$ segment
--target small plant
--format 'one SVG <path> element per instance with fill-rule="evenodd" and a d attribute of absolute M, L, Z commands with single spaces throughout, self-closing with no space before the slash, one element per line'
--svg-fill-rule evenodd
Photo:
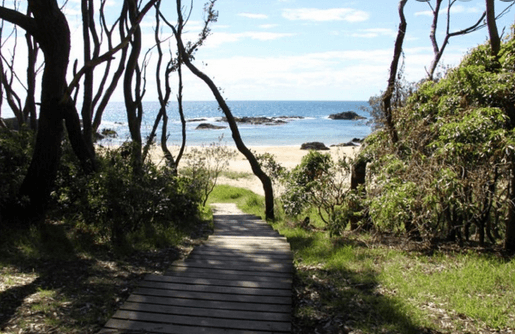
<path fill-rule="evenodd" d="M 229 160 L 233 159 L 237 153 L 233 150 L 222 144 L 223 135 L 217 143 L 213 143 L 208 146 L 205 146 L 201 148 L 192 148 L 186 156 L 187 162 L 186 161 L 187 167 L 182 173 L 190 178 L 192 183 L 197 190 L 202 200 L 202 205 L 205 206 L 209 197 L 216 185 L 219 177 L 229 164 Z"/>
<path fill-rule="evenodd" d="M 302 160 L 300 164 L 287 174 L 284 181 L 285 187 L 285 191 L 281 198 L 282 198 L 285 213 L 292 216 L 298 216 L 310 207 L 314 207 L 319 217 L 326 225 L 332 234 L 337 235 L 346 227 L 350 211 L 348 208 L 349 178 L 351 165 L 346 157 L 340 157 L 335 163 L 330 154 L 322 154 L 316 151 L 310 151 Z"/>

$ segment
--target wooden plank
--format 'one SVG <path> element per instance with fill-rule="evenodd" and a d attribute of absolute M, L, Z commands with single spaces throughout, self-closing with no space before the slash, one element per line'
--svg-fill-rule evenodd
<path fill-rule="evenodd" d="M 192 268 L 184 267 L 170 267 L 170 270 L 165 272 L 165 276 L 187 277 L 194 278 L 204 278 L 224 280 L 234 280 L 256 282 L 276 282 L 287 283 L 291 284 L 292 280 L 291 276 L 285 276 L 281 277 L 273 276 L 257 276 L 254 274 L 247 274 L 240 272 L 219 270 L 215 269 Z"/>
<path fill-rule="evenodd" d="M 128 311 L 138 311 L 150 313 L 156 313 L 172 315 L 196 316 L 214 318 L 229 319 L 238 320 L 236 319 L 247 320 L 260 321 L 291 322 L 291 316 L 287 313 L 265 312 L 261 312 L 226 310 L 198 307 L 193 308 L 189 307 L 171 306 L 165 305 L 125 302 L 120 309 Z"/>
<path fill-rule="evenodd" d="M 291 310 L 291 305 L 271 304 L 264 304 L 246 303 L 222 301 L 203 300 L 201 304 L 202 308 L 208 308 L 222 310 L 250 311 L 258 313 L 261 312 L 273 312 L 290 314 Z M 186 299 L 157 296 L 149 296 L 132 294 L 127 300 L 129 302 L 144 303 L 173 306 L 179 306 L 195 308 L 199 306 L 199 301 L 194 299 Z"/>
<path fill-rule="evenodd" d="M 283 250 L 279 249 L 280 250 L 264 249 L 255 249 L 236 247 L 231 248 L 227 247 L 223 248 L 217 246 L 205 244 L 199 247 L 199 252 L 217 252 L 232 253 L 236 254 L 240 253 L 243 255 L 292 255 L 291 251 L 287 250 Z"/>
<path fill-rule="evenodd" d="M 170 334 L 205 334 L 203 333 L 212 334 L 273 334 L 271 332 L 240 330 L 195 327 L 189 326 L 182 326 L 169 324 L 145 322 L 141 322 L 137 321 L 120 319 L 110 319 L 107 323 L 105 328 L 98 333 L 101 334 L 118 334 L 122 333 L 126 334 L 130 333 L 137 334 L 149 333 Z"/>
<path fill-rule="evenodd" d="M 224 204 L 220 206 L 222 212 L 215 214 L 215 233 L 200 246 L 195 249 L 186 260 L 174 262 L 164 275 L 148 275 L 109 321 L 100 333 L 166 333 L 189 334 L 193 333 L 226 334 L 244 334 L 291 333 L 292 282 L 293 258 L 290 246 L 287 239 L 271 228 L 269 224 L 252 215 L 222 213 L 234 212 L 234 206 Z"/>
<path fill-rule="evenodd" d="M 216 266 L 209 267 L 202 265 L 198 265 L 194 263 L 180 262 L 172 264 L 171 268 L 182 268 L 182 270 L 192 270 L 194 269 L 202 271 L 203 270 L 209 270 L 215 273 L 225 274 L 229 274 L 245 276 L 280 277 L 284 277 L 288 278 L 291 277 L 290 271 L 285 272 L 260 270 L 261 268 L 257 267 L 249 268 L 245 268 L 246 270 L 229 269 L 225 269 L 221 266 L 216 267 Z"/>
<path fill-rule="evenodd" d="M 291 290 L 289 289 L 282 290 L 278 289 L 255 288 L 245 287 L 232 287 L 209 285 L 178 284 L 169 282 L 158 282 L 144 280 L 140 282 L 139 287 L 148 288 L 179 291 L 204 292 L 221 294 L 244 295 L 269 296 L 278 296 L 291 297 Z"/>
<path fill-rule="evenodd" d="M 248 303 L 280 304 L 285 305 L 291 305 L 291 297 L 273 296 L 243 295 L 235 295 L 219 293 L 199 292 L 185 291 L 167 290 L 148 288 L 143 287 L 141 288 L 137 288 L 134 293 L 140 295 L 155 296 L 170 297 L 191 299 L 195 299 L 199 301 L 206 300 L 226 301 Z"/>
<path fill-rule="evenodd" d="M 216 268 L 232 270 L 245 271 L 250 271 L 283 272 L 291 272 L 293 268 L 291 263 L 255 263 L 243 261 L 231 261 L 209 260 L 204 260 L 188 259 L 183 263 L 189 266 L 201 267 L 206 268 Z"/>
<path fill-rule="evenodd" d="M 211 241 L 226 240 L 228 239 L 241 242 L 251 242 L 260 241 L 274 243 L 287 243 L 287 238 L 283 236 L 277 234 L 276 236 L 252 236 L 246 235 L 228 236 L 216 234 L 209 236 L 208 240 Z"/>
<path fill-rule="evenodd" d="M 286 332 L 290 330 L 290 323 L 286 322 L 261 321 L 243 320 L 221 319 L 197 316 L 183 316 L 153 313 L 118 310 L 113 317 L 115 319 L 123 319 L 141 321 L 179 325 L 195 326 L 228 329 L 237 329 L 261 331 Z"/>
<path fill-rule="evenodd" d="M 213 249 L 209 249 L 201 247 L 197 247 L 189 254 L 188 258 L 194 257 L 198 257 L 203 256 L 207 258 L 212 257 L 224 257 L 229 258 L 234 257 L 253 258 L 257 258 L 282 259 L 290 260 L 294 259 L 291 253 L 279 252 L 245 252 L 247 253 L 218 249 L 220 250 Z"/>
<path fill-rule="evenodd" d="M 272 259 L 266 256 L 249 258 L 242 256 L 234 256 L 230 257 L 218 256 L 217 257 L 213 256 L 208 258 L 199 256 L 189 256 L 184 262 L 207 262 L 212 264 L 217 263 L 231 263 L 236 264 L 240 263 L 243 265 L 258 265 L 256 266 L 265 265 L 275 265 L 277 264 L 291 266 L 291 260 L 287 259 Z"/>
<path fill-rule="evenodd" d="M 197 285 L 212 285 L 234 287 L 260 288 L 277 289 L 291 289 L 291 281 L 284 282 L 280 281 L 263 281 L 259 282 L 253 281 L 238 280 L 232 277 L 228 280 L 217 279 L 209 277 L 205 278 L 198 278 L 196 274 L 191 277 L 177 276 L 166 276 L 151 274 L 145 277 L 145 280 L 149 281 L 177 283 Z"/>

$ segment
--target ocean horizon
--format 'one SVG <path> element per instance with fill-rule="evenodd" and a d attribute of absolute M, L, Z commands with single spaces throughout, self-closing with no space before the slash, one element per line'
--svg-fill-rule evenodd
<path fill-rule="evenodd" d="M 247 146 L 298 146 L 306 142 L 322 142 L 328 146 L 349 142 L 355 138 L 362 139 L 371 133 L 370 115 L 364 108 L 368 107 L 368 101 L 227 101 L 234 117 L 258 117 L 281 118 L 285 123 L 278 125 L 253 125 L 245 123 L 238 124 L 241 136 Z M 220 120 L 224 116 L 216 101 L 186 101 L 182 103 L 187 123 L 187 146 L 209 145 L 223 138 L 223 143 L 230 146 L 234 145 L 228 124 Z M 117 138 L 106 138 L 98 143 L 102 145 L 119 145 L 130 139 L 125 107 L 123 102 L 111 102 L 105 110 L 100 130 L 109 129 L 116 131 Z M 169 120 L 167 135 L 168 137 L 167 146 L 180 145 L 182 140 L 181 124 L 177 104 L 173 103 L 167 108 Z M 141 131 L 144 139 L 149 135 L 159 108 L 159 102 L 143 102 L 144 112 Z M 340 113 L 347 111 L 352 111 L 367 119 L 361 120 L 331 120 L 328 115 Z M 206 123 L 219 127 L 227 127 L 218 129 L 196 130 L 197 126 L 202 123 Z M 161 134 L 161 128 L 157 133 L 159 141 Z"/>

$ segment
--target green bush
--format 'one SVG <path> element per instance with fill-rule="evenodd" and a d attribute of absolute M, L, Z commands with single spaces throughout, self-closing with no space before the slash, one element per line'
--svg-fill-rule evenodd
<path fill-rule="evenodd" d="M 198 215 L 198 206 L 201 200 L 199 191 L 189 179 L 175 176 L 167 167 L 159 167 L 149 161 L 144 162 L 141 173 L 134 173 L 129 156 L 125 155 L 127 147 L 123 146 L 117 149 L 107 150 L 101 150 L 98 155 L 100 172 L 92 175 L 84 175 L 77 168 L 71 153 L 63 154 L 63 162 L 59 175 L 57 189 L 54 193 L 55 203 L 60 212 L 69 217 L 95 228 L 103 238 L 119 243 L 126 241 L 129 234 L 144 231 L 163 231 L 167 228 L 185 228 L 185 224 L 194 220 Z"/>
<path fill-rule="evenodd" d="M 310 151 L 302 160 L 300 164 L 288 173 L 284 173 L 284 180 L 285 190 L 281 198 L 285 213 L 291 216 L 297 216 L 305 212 L 312 207 L 316 208 L 317 213 L 321 220 L 324 222 L 331 233 L 336 235 L 346 228 L 351 211 L 349 207 L 349 183 L 350 169 L 351 165 L 345 157 L 339 159 L 335 163 L 330 154 L 322 154 L 316 151 Z"/>
<path fill-rule="evenodd" d="M 19 200 L 23 200 L 18 196 L 18 191 L 22 183 L 27 170 L 30 164 L 33 146 L 33 133 L 30 131 L 13 131 L 5 130 L 0 128 L 0 215 L 14 206 L 18 207 Z"/>
<path fill-rule="evenodd" d="M 417 90 L 406 100 L 406 104 L 395 109 L 393 114 L 399 139 L 393 146 L 386 129 L 379 129 L 365 141 L 361 157 L 369 161 L 366 204 L 371 221 L 379 229 L 391 231 L 415 231 L 428 240 L 448 239 L 461 241 L 468 240 L 471 233 L 477 232 L 477 239 L 482 245 L 487 239 L 493 244 L 502 239 L 513 193 L 511 181 L 515 164 L 515 89 L 515 43 L 512 37 L 503 44 L 498 60 L 492 57 L 488 45 L 480 46 L 470 52 L 459 65 L 437 81 L 427 81 L 419 84 Z"/>

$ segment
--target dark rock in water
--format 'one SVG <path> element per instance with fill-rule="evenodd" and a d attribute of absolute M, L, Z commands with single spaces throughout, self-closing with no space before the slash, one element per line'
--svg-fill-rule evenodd
<path fill-rule="evenodd" d="M 301 149 L 304 150 L 330 150 L 324 143 L 318 142 L 308 142 L 310 143 L 305 143 L 301 145 Z"/>
<path fill-rule="evenodd" d="M 107 129 L 102 129 L 101 131 L 94 134 L 94 141 L 99 141 L 103 140 L 107 138 L 117 138 L 118 136 L 117 132 L 115 130 L 106 128 Z"/>
<path fill-rule="evenodd" d="M 223 129 L 227 128 L 224 126 L 217 126 L 212 124 L 206 123 L 200 123 L 196 128 L 196 130 L 210 130 Z"/>
<path fill-rule="evenodd" d="M 193 118 L 195 119 L 189 119 L 185 121 L 187 122 L 204 122 L 208 120 L 205 118 Z"/>
<path fill-rule="evenodd" d="M 353 147 L 358 146 L 360 145 L 356 143 L 353 141 L 349 141 L 351 142 L 337 144 L 333 145 L 330 146 L 333 147 L 348 147 L 352 146 Z"/>
<path fill-rule="evenodd" d="M 118 137 L 118 135 L 116 131 L 112 129 L 104 128 L 106 129 L 101 129 L 103 130 L 99 133 L 105 137 L 114 138 Z"/>
<path fill-rule="evenodd" d="M 288 123 L 286 120 L 289 119 L 302 119 L 305 117 L 297 116 L 286 116 L 270 117 L 266 117 L 263 116 L 259 117 L 233 117 L 237 123 L 249 124 L 254 125 L 282 125 Z M 227 118 L 225 117 L 218 119 L 223 122 L 227 122 Z"/>
<path fill-rule="evenodd" d="M 335 120 L 362 120 L 367 118 L 362 116 L 361 116 L 356 113 L 357 112 L 351 111 L 345 111 L 347 112 L 336 113 L 338 114 L 333 114 L 329 115 L 329 118 Z"/>
<path fill-rule="evenodd" d="M 363 141 L 363 139 L 358 138 L 354 138 L 353 137 L 352 142 L 357 143 L 362 143 Z"/>

